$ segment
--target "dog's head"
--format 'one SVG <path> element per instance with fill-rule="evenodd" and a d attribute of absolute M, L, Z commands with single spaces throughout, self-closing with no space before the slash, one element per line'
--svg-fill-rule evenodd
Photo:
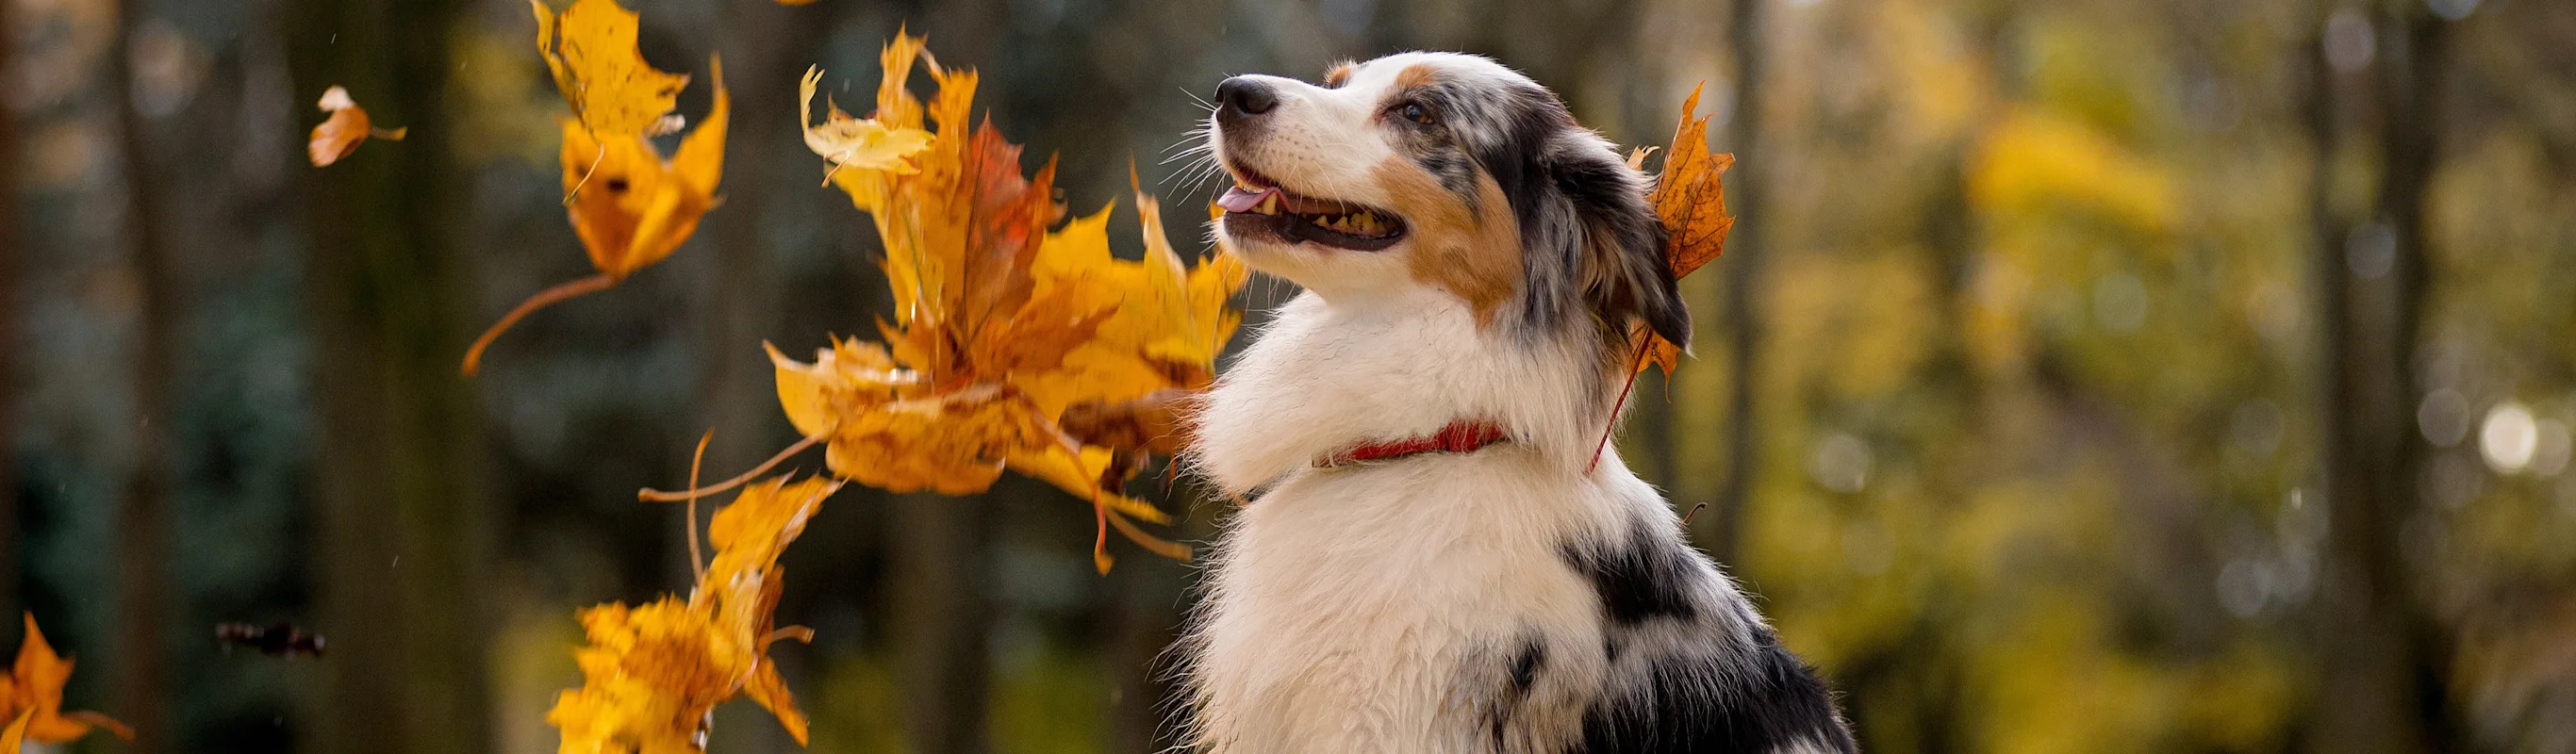
<path fill-rule="evenodd" d="M 1554 93 L 1490 59 L 1453 53 L 1406 53 L 1334 68 L 1320 86 L 1281 77 L 1251 75 L 1229 78 L 1218 87 L 1210 147 L 1237 183 L 1218 202 L 1226 210 L 1217 231 L 1256 268 L 1290 279 L 1331 301 L 1396 296 L 1425 288 L 1455 296 L 1473 308 L 1479 324 L 1535 333 L 1560 333 L 1574 327 L 1612 336 L 1638 319 L 1672 342 L 1688 344 L 1690 324 L 1663 253 L 1664 233 L 1647 199 L 1648 179 L 1626 165 L 1611 143 L 1578 125 Z"/>

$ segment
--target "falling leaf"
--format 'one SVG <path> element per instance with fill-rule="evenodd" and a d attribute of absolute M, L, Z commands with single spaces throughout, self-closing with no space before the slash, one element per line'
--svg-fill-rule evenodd
<path fill-rule="evenodd" d="M 811 638 L 805 629 L 776 629 L 773 620 L 784 574 L 775 561 L 839 484 L 814 478 L 792 483 L 782 478 L 746 486 L 733 502 L 716 513 L 707 533 L 717 552 L 686 600 L 668 596 L 634 608 L 621 603 L 602 604 L 579 613 L 588 644 L 575 653 L 584 677 L 584 687 L 562 692 L 546 719 L 562 731 L 560 750 L 566 754 L 612 752 L 695 754 L 709 710 L 740 694 L 772 712 L 800 745 L 807 741 L 808 725 L 766 651 L 779 638 Z"/>
<path fill-rule="evenodd" d="M 487 329 L 469 348 L 460 371 L 469 377 L 478 371 L 481 355 L 498 336 L 530 313 L 561 301 L 610 288 L 635 271 L 665 259 L 694 234 L 703 214 L 716 205 L 730 115 L 730 97 L 724 86 L 721 59 L 710 58 L 710 73 L 715 80 L 712 106 L 706 118 L 682 140 L 675 154 L 667 160 L 642 132 L 600 131 L 583 118 L 563 118 L 560 160 L 567 215 L 598 274 L 564 283 L 532 295 Z M 607 0 L 580 0 L 566 18 L 596 2 L 627 18 L 624 39 L 632 44 L 632 16 Z M 567 97 L 580 110 L 579 98 L 568 88 Z M 539 5 L 541 25 L 548 19 Z"/>
<path fill-rule="evenodd" d="M 1694 117 L 1701 92 L 1696 88 L 1684 105 L 1682 119 L 1665 156 L 1663 168 L 1650 199 L 1668 235 L 1665 252 L 1675 280 L 1685 277 L 1720 255 L 1733 221 L 1725 209 L 1722 176 L 1734 162 L 1732 154 L 1709 152 L 1706 142 L 1708 117 Z M 1642 371 L 1649 364 L 1661 367 L 1668 376 L 1676 366 L 1683 347 L 1662 338 L 1640 324 L 1632 330 L 1632 342 L 1643 343 L 1643 353 L 1635 369 Z M 1630 167 L 1641 168 L 1648 148 L 1631 153 Z"/>
<path fill-rule="evenodd" d="M 1107 210 L 1068 220 L 1053 198 L 1053 163 L 1023 176 L 1020 151 L 989 124 L 969 126 L 976 73 L 940 67 L 920 38 L 900 33 L 880 54 L 886 69 L 871 117 L 857 120 L 832 107 L 818 127 L 809 116 L 819 73 L 810 71 L 802 82 L 807 144 L 828 163 L 829 180 L 872 217 L 886 250 L 881 265 L 894 297 L 894 316 L 880 323 L 883 344 L 837 339 L 807 364 L 770 349 L 782 407 L 807 442 L 825 444 L 827 468 L 842 478 L 890 491 L 983 492 L 1008 468 L 1050 482 L 1095 505 L 1095 563 L 1107 568 L 1106 533 L 1111 528 L 1158 553 L 1185 558 L 1187 549 L 1144 533 L 1133 522 L 1169 523 L 1171 516 L 1104 483 L 1122 464 L 1119 449 L 1083 445 L 1056 423 L 1071 405 L 1124 401 L 1164 390 L 1202 387 L 1212 378 L 1214 357 L 1241 321 L 1228 301 L 1249 274 L 1240 262 L 1220 253 L 1189 269 L 1164 236 L 1158 208 L 1142 190 L 1136 192 L 1146 254 L 1140 261 L 1117 260 L 1108 249 Z M 917 61 L 925 61 L 938 90 L 926 107 L 904 87 Z M 680 494 L 645 491 L 647 499 L 678 499 L 721 487 Z"/>
<path fill-rule="evenodd" d="M 63 688 L 73 672 L 73 662 L 56 654 L 45 640 L 30 612 L 24 616 L 26 635 L 5 684 L 0 684 L 0 714 L 18 715 L 25 718 L 11 727 L 24 726 L 23 737 L 41 743 L 61 743 L 81 738 L 96 728 L 103 728 L 119 738 L 132 741 L 132 731 L 120 722 L 99 713 L 82 711 L 65 714 L 61 711 Z"/>
<path fill-rule="evenodd" d="M 302 656 L 319 657 L 325 653 L 326 641 L 323 637 L 305 632 L 291 622 L 283 621 L 267 626 L 236 622 L 219 624 L 215 630 L 217 640 L 228 645 L 246 647 L 267 655 L 287 657 Z"/>
<path fill-rule="evenodd" d="M 931 134 L 917 127 L 891 126 L 876 120 L 853 118 L 835 106 L 827 106 L 826 120 L 818 125 L 812 121 L 811 106 L 822 72 L 819 67 L 812 67 L 800 82 L 800 122 L 804 124 L 804 139 L 810 150 L 825 157 L 835 168 L 850 167 L 907 174 L 919 172 L 909 159 L 929 145 Z"/>
<path fill-rule="evenodd" d="M 570 201 L 567 212 L 596 270 L 617 279 L 666 258 L 693 234 L 703 213 L 712 207 L 721 172 L 730 105 L 719 61 L 710 61 L 715 83 L 714 103 L 706 119 L 682 141 L 674 156 L 666 160 L 648 139 L 633 135 L 602 134 L 571 119 L 563 120 L 564 142 L 560 155 L 563 188 Z"/>
<path fill-rule="evenodd" d="M 380 129 L 373 128 L 368 113 L 358 106 L 342 86 L 331 86 L 318 101 L 318 108 L 331 115 L 312 130 L 308 147 L 310 160 L 315 167 L 327 166 L 353 153 L 361 143 L 370 138 L 392 141 L 402 140 L 408 128 Z"/>
<path fill-rule="evenodd" d="M 637 47 L 639 16 L 611 0 L 578 0 L 558 15 L 539 0 L 530 0 L 538 25 L 538 48 L 558 87 L 584 128 L 604 139 L 628 136 L 652 136 L 677 131 L 677 124 L 665 116 L 674 109 L 677 93 L 687 84 L 689 76 L 658 71 L 645 61 Z"/>

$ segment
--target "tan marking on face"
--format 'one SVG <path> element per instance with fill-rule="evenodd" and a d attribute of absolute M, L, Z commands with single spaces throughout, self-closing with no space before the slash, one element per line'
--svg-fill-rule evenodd
<path fill-rule="evenodd" d="M 1394 86 L 1397 91 L 1407 90 L 1426 85 L 1432 82 L 1437 72 L 1434 67 L 1428 64 L 1415 64 L 1399 72 L 1394 81 Z"/>
<path fill-rule="evenodd" d="M 1325 74 L 1324 81 L 1328 87 L 1339 87 L 1347 83 L 1355 68 L 1354 63 L 1344 62 L 1335 65 Z"/>
<path fill-rule="evenodd" d="M 1470 207 L 1428 173 L 1404 158 L 1391 158 L 1371 170 L 1372 178 L 1391 200 L 1388 208 L 1401 216 L 1409 226 L 1412 249 L 1407 268 L 1416 281 L 1452 292 L 1471 305 L 1480 326 L 1491 324 L 1495 314 L 1513 294 L 1524 265 L 1518 229 L 1505 197 L 1491 178 L 1478 174 L 1479 207 Z"/>

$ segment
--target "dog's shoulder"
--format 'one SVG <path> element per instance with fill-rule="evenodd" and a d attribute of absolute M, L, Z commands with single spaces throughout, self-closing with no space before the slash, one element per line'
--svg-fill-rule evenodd
<path fill-rule="evenodd" d="M 1815 671 L 1789 651 L 1712 562 L 1672 532 L 1642 520 L 1625 532 L 1566 545 L 1566 563 L 1589 580 L 1598 596 L 1609 680 L 1584 712 L 1578 751 L 1600 754 L 1619 752 L 1692 752 L 1760 754 L 1848 753 L 1857 750 L 1828 690 Z"/>
<path fill-rule="evenodd" d="M 1622 675 L 1584 715 L 1580 751 L 1595 754 L 1631 752 L 1689 752 L 1715 754 L 1843 754 L 1857 750 L 1845 725 L 1836 714 L 1827 689 L 1811 668 L 1779 645 L 1768 628 L 1757 630 L 1754 644 L 1737 656 L 1674 654 L 1642 659 L 1640 672 Z"/>

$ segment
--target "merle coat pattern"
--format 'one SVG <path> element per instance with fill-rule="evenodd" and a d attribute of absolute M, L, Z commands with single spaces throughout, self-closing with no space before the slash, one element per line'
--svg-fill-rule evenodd
<path fill-rule="evenodd" d="M 1251 502 L 1232 519 L 1214 555 L 1201 607 L 1182 646 L 1192 748 L 1208 752 L 1849 752 L 1855 748 L 1822 680 L 1784 647 L 1736 585 L 1685 540 L 1672 507 L 1599 443 L 1634 355 L 1626 336 L 1633 322 L 1685 344 L 1691 327 L 1662 254 L 1663 234 L 1644 198 L 1649 186 L 1605 140 L 1578 127 L 1554 94 L 1490 60 L 1457 54 L 1409 53 L 1338 68 L 1322 87 L 1275 77 L 1236 77 L 1222 86 L 1208 146 L 1240 184 L 1215 232 L 1255 267 L 1306 289 L 1282 308 L 1195 409 L 1194 469 Z M 1457 421 L 1491 422 L 1508 432 L 1508 441 L 1466 453 L 1429 453 L 1340 469 L 1312 461 L 1363 442 L 1425 436 Z M 1296 225 L 1304 221 L 1343 229 L 1350 212 L 1367 212 L 1377 233 L 1353 237 Z"/>

